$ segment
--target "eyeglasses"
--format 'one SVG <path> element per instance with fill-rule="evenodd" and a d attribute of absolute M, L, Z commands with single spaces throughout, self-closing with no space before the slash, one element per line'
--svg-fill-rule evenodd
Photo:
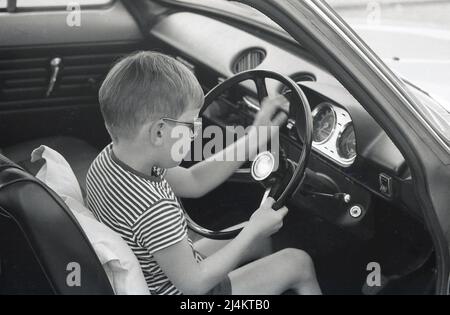
<path fill-rule="evenodd" d="M 199 133 L 202 127 L 202 119 L 200 118 L 195 118 L 193 122 L 189 122 L 179 121 L 174 119 L 168 118 L 161 118 L 162 121 L 169 122 L 176 124 L 183 125 L 188 127 L 190 131 L 190 137 L 192 141 Z"/>

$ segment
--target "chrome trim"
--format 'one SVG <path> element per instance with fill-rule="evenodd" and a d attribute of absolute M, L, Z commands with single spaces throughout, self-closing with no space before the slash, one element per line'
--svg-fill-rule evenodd
<path fill-rule="evenodd" d="M 334 162 L 343 167 L 348 167 L 352 165 L 356 158 L 350 160 L 344 159 L 339 155 L 337 148 L 337 139 L 342 133 L 345 129 L 347 125 L 353 123 L 349 113 L 344 109 L 329 102 L 320 103 L 316 108 L 320 106 L 325 104 L 331 107 L 335 115 L 336 120 L 334 129 L 330 136 L 326 141 L 320 143 L 312 142 L 312 148 L 313 150 L 330 159 Z"/>
<path fill-rule="evenodd" d="M 249 96 L 243 96 L 242 99 L 248 108 L 251 110 L 258 112 L 260 111 L 260 108 L 259 103 L 255 103 Z"/>
<path fill-rule="evenodd" d="M 351 199 L 351 195 L 349 194 L 345 194 L 343 198 L 343 201 L 348 204 L 349 202 L 350 204 Z"/>
<path fill-rule="evenodd" d="M 251 174 L 252 178 L 256 181 L 262 181 L 267 178 L 271 175 L 275 166 L 275 159 L 274 155 L 270 152 L 268 150 L 257 155 L 253 161 L 251 167 Z M 268 171 L 268 174 L 262 177 L 260 177 L 256 174 L 255 170 L 258 160 L 266 156 L 270 158 L 271 165 L 271 169 L 269 173 Z"/>
<path fill-rule="evenodd" d="M 295 126 L 296 125 L 296 121 L 293 119 L 288 119 L 286 126 L 286 127 L 288 130 L 292 130 Z"/>
<path fill-rule="evenodd" d="M 52 93 L 54 89 L 60 71 L 60 67 L 63 60 L 59 57 L 54 57 L 50 62 L 51 69 L 51 73 L 52 73 L 49 81 L 46 93 L 46 97 L 49 97 Z"/>
<path fill-rule="evenodd" d="M 318 142 L 315 142 L 313 139 L 313 143 L 319 145 L 324 143 L 328 141 L 333 135 L 333 134 L 335 131 L 337 123 L 337 119 L 335 109 L 334 111 L 333 105 L 327 102 L 323 102 L 316 106 L 312 112 L 313 119 L 313 121 L 315 117 L 319 112 L 319 111 L 323 109 L 323 108 L 327 108 L 331 109 L 332 112 L 334 117 L 334 122 L 333 127 L 330 133 L 327 137 L 327 138 L 322 141 Z"/>
<path fill-rule="evenodd" d="M 360 217 L 363 213 L 363 208 L 360 206 L 358 205 L 354 205 L 356 206 L 352 206 L 349 210 L 349 213 L 351 217 L 356 219 Z"/>
<path fill-rule="evenodd" d="M 338 154 L 342 162 L 346 164 L 352 164 L 355 160 L 357 155 L 355 151 L 355 155 L 353 158 L 347 159 L 343 157 L 342 156 L 339 149 L 339 143 L 343 134 L 346 130 L 348 128 L 351 126 L 353 126 L 353 123 L 351 122 L 347 122 L 349 123 L 345 124 L 338 134 L 336 141 L 336 151 Z M 353 127 L 353 132 L 355 132 L 354 129 Z M 356 144 L 356 139 L 355 141 L 355 146 Z"/>

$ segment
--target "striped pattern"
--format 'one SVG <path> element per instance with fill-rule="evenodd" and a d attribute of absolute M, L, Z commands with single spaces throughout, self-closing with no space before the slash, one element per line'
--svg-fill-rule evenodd
<path fill-rule="evenodd" d="M 87 202 L 89 209 L 93 212 L 97 219 L 121 235 L 134 252 L 141 266 L 151 294 L 162 295 L 181 294 L 163 272 L 153 256 L 154 253 L 177 243 L 187 237 L 187 227 L 184 214 L 169 184 L 164 178 L 164 172 L 159 176 L 146 176 L 133 170 L 116 159 L 112 151 L 112 145 L 108 145 L 99 155 L 90 167 L 87 177 Z M 194 249 L 191 241 L 188 237 L 195 258 L 201 261 L 201 257 Z"/>

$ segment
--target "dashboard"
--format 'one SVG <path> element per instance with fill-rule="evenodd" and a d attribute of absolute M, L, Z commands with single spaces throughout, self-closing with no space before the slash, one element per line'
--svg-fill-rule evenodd
<path fill-rule="evenodd" d="M 370 207 L 371 199 L 375 196 L 407 208 L 415 208 L 413 200 L 410 195 L 411 185 L 411 176 L 403 156 L 379 125 L 367 112 L 361 104 L 329 73 L 322 67 L 305 51 L 293 50 L 262 36 L 195 13 L 182 12 L 172 14 L 164 18 L 150 30 L 150 37 L 194 71 L 206 93 L 219 83 L 239 72 L 252 69 L 262 69 L 274 71 L 290 77 L 301 87 L 309 101 L 313 117 L 313 153 L 308 166 L 310 170 L 319 174 L 342 192 L 352 193 L 352 201 L 351 205 L 315 204 L 314 208 L 324 208 L 322 215 L 330 217 L 341 224 L 353 224 L 364 217 L 352 218 L 349 211 L 353 206 L 361 206 L 363 215 Z M 209 117 L 216 124 L 225 126 L 250 124 L 259 106 L 257 99 L 256 87 L 253 82 L 244 82 L 219 98 L 207 111 Z M 295 128 L 301 128 L 301 112 L 291 112 L 287 125 L 282 131 L 282 143 L 287 150 L 290 157 L 294 159 L 300 154 L 302 143 Z M 269 95 L 286 94 L 290 92 L 279 82 L 267 79 L 266 84 Z M 330 214 L 330 208 L 342 208 L 341 215 L 336 212 Z M 297 196 L 299 200 L 305 201 L 305 196 Z"/>

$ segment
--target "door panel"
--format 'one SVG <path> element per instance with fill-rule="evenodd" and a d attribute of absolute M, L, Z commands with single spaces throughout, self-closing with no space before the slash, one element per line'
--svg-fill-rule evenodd
<path fill-rule="evenodd" d="M 106 74 L 114 62 L 123 56 L 137 50 L 150 49 L 150 44 L 145 42 L 136 23 L 120 1 L 115 1 L 111 6 L 94 8 L 81 11 L 81 27 L 68 27 L 65 21 L 68 12 L 63 9 L 27 12 L 23 11 L 11 13 L 1 12 L 0 43 L 0 148 L 24 141 L 42 137 L 63 135 L 81 138 L 99 147 L 109 141 L 103 122 L 98 104 L 98 90 Z M 53 88 L 49 89 L 51 78 L 55 79 Z M 58 65 L 51 63 L 59 60 Z"/>
<path fill-rule="evenodd" d="M 140 42 L 127 42 L 95 45 L 85 44 L 44 47 L 29 47 L 18 49 L 0 49 L 0 147 L 2 147 L 22 141 L 44 136 L 61 135 L 72 135 L 82 137 L 91 142 L 97 137 L 102 136 L 103 140 L 97 138 L 98 142 L 106 142 L 106 134 L 103 125 L 98 104 L 98 90 L 101 83 L 112 64 L 122 56 L 136 50 L 144 49 L 144 44 Z M 55 85 L 51 93 L 46 95 L 53 72 L 51 59 L 58 57 L 61 61 Z"/>

